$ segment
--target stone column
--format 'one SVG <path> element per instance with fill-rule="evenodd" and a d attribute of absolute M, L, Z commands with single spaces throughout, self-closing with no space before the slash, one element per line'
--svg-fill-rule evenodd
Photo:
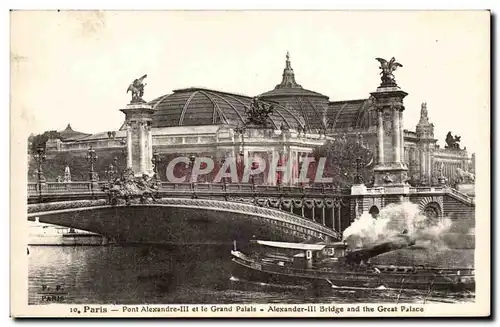
<path fill-rule="evenodd" d="M 335 227 L 336 227 L 335 220 L 335 206 L 332 206 L 331 211 L 331 215 L 332 229 L 335 230 L 336 230 Z"/>
<path fill-rule="evenodd" d="M 127 159 L 127 166 L 133 170 L 135 176 L 139 176 L 142 174 L 147 173 L 151 166 L 147 163 L 151 161 L 151 154 L 149 150 L 149 144 L 146 144 L 148 138 L 149 128 L 146 132 L 146 126 L 150 124 L 155 109 L 152 109 L 151 105 L 142 102 L 140 103 L 130 103 L 123 109 L 119 109 L 126 115 L 127 131 L 127 148 L 128 152 Z"/>
<path fill-rule="evenodd" d="M 421 172 L 420 173 L 421 177 L 421 182 L 426 182 L 426 180 L 425 175 L 426 177 L 425 168 L 425 148 L 421 148 L 420 151 L 420 168 Z"/>
<path fill-rule="evenodd" d="M 400 138 L 400 142 L 401 154 L 400 152 L 401 158 L 401 162 L 403 163 L 407 160 L 405 160 L 404 141 L 404 136 L 403 117 L 403 111 L 399 111 L 399 124 Z"/>
<path fill-rule="evenodd" d="M 430 150 L 430 146 L 428 144 L 427 153 L 427 164 L 429 168 L 428 167 L 427 177 L 430 184 L 432 184 L 432 177 L 433 169 L 432 162 L 432 158 Z"/>
<path fill-rule="evenodd" d="M 143 122 L 139 122 L 139 157 L 140 155 L 139 168 L 141 173 L 145 171 L 145 158 L 146 154 L 145 141 L 145 132 L 144 127 L 145 123 Z"/>
<path fill-rule="evenodd" d="M 377 115 L 378 113 L 378 127 L 377 131 L 378 151 L 378 164 L 383 166 L 384 162 L 384 145 L 383 138 L 384 140 L 383 120 L 383 115 L 381 110 L 378 110 Z"/>
<path fill-rule="evenodd" d="M 401 138 L 400 137 L 400 131 L 399 114 L 398 110 L 393 110 L 393 122 L 392 126 L 393 140 L 393 159 L 394 163 L 399 163 L 401 162 L 400 153 L 401 148 L 400 143 Z"/>
<path fill-rule="evenodd" d="M 147 139 L 148 145 L 148 153 L 147 158 L 152 158 L 153 153 L 152 134 L 152 129 L 151 124 L 148 124 L 147 127 L 147 131 L 148 141 Z M 152 170 L 152 163 L 150 159 L 148 163 L 147 161 L 148 172 Z"/>
<path fill-rule="evenodd" d="M 127 168 L 131 168 L 133 164 L 132 161 L 132 128 L 131 124 L 127 123 L 126 127 L 127 133 Z"/>
<path fill-rule="evenodd" d="M 324 226 L 326 225 L 325 218 L 325 204 L 323 204 L 321 216 L 322 218 L 322 225 Z"/>
<path fill-rule="evenodd" d="M 337 208 L 337 214 L 338 212 L 337 219 L 338 222 L 337 227 L 338 229 L 337 230 L 338 232 L 342 232 L 341 229 L 341 206 L 339 203 L 339 206 Z"/>

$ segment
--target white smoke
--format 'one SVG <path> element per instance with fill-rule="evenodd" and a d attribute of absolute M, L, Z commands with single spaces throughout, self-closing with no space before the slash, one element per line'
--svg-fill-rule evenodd
<path fill-rule="evenodd" d="M 435 247 L 438 249 L 448 248 L 442 236 L 449 231 L 452 225 L 452 221 L 448 218 L 443 218 L 436 221 L 432 221 L 420 212 L 417 205 L 409 202 L 399 204 L 391 204 L 383 208 L 380 212 L 377 218 L 373 218 L 371 214 L 365 212 L 350 225 L 343 233 L 343 238 L 351 248 L 365 247 L 374 245 L 380 243 L 394 240 L 405 231 L 408 236 L 416 241 L 418 245 L 424 245 L 428 247 Z"/>

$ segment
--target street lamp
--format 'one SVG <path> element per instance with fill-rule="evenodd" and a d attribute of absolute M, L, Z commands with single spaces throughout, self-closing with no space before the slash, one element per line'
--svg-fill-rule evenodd
<path fill-rule="evenodd" d="M 279 169 L 278 168 L 277 181 L 277 185 L 279 190 L 281 187 L 282 180 L 281 175 L 282 171 L 281 170 L 282 165 L 283 167 L 282 158 L 283 154 L 281 150 L 279 153 L 279 157 L 277 166 Z"/>
<path fill-rule="evenodd" d="M 96 154 L 95 150 L 91 147 L 93 146 L 91 145 L 88 150 L 88 154 L 87 154 L 86 158 L 89 163 L 90 167 L 89 171 L 90 183 L 91 181 L 90 186 L 92 194 L 93 194 L 93 184 L 96 180 L 95 181 L 94 165 L 98 157 Z"/>
<path fill-rule="evenodd" d="M 193 179 L 193 171 L 195 159 L 195 156 L 193 155 L 191 155 L 189 159 L 190 163 L 189 165 L 191 169 L 190 180 L 191 178 L 191 186 L 193 194 L 192 196 L 193 200 L 195 198 L 197 198 L 195 191 L 195 182 Z"/>
<path fill-rule="evenodd" d="M 115 168 L 113 164 L 110 164 L 108 170 L 105 170 L 105 173 L 107 177 L 109 182 L 111 183 L 112 179 L 113 180 L 115 172 Z"/>
<path fill-rule="evenodd" d="M 45 150 L 42 146 L 38 146 L 36 150 L 36 155 L 35 153 L 34 157 L 37 163 L 37 170 L 38 188 L 40 200 L 41 200 L 42 194 L 41 196 L 42 190 L 42 182 L 45 182 L 45 177 L 44 179 L 42 164 L 46 159 Z"/>
<path fill-rule="evenodd" d="M 363 183 L 363 179 L 360 172 L 361 168 L 361 163 L 362 159 L 359 157 L 357 158 L 356 159 L 356 173 L 354 179 L 354 184 L 361 184 Z"/>
<path fill-rule="evenodd" d="M 225 174 L 222 178 L 223 183 L 224 197 L 227 202 L 227 188 Z M 225 155 L 221 158 L 221 168 L 223 168 L 226 160 Z M 225 173 L 224 171 L 223 174 Z"/>
<path fill-rule="evenodd" d="M 156 152 L 154 152 L 152 156 L 152 157 L 151 161 L 153 166 L 154 177 L 155 179 L 159 178 L 157 176 L 158 170 L 158 166 L 161 160 L 158 153 Z"/>
<path fill-rule="evenodd" d="M 252 188 L 255 188 L 254 173 L 254 172 L 258 167 L 257 162 L 253 161 L 252 160 L 251 168 L 252 174 L 250 176 L 251 178 Z"/>
<path fill-rule="evenodd" d="M 115 157 L 113 159 L 113 164 L 115 173 L 118 173 L 119 171 L 118 163 L 118 159 L 119 158 Z"/>

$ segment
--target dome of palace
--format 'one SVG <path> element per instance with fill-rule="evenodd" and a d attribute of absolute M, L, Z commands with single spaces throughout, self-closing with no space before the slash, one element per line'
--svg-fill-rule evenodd
<path fill-rule="evenodd" d="M 259 98 L 263 100 L 276 102 L 284 106 L 284 107 L 300 116 L 304 119 L 306 129 L 311 130 L 327 130 L 327 125 L 328 111 L 329 107 L 328 96 L 309 90 L 305 89 L 296 82 L 294 72 L 291 66 L 289 53 L 286 54 L 286 65 L 282 77 L 282 82 L 276 86 L 273 90 L 260 94 Z"/>
<path fill-rule="evenodd" d="M 174 90 L 172 94 L 168 94 L 157 98 L 148 103 L 157 111 L 153 114 L 152 127 L 155 128 L 181 126 L 220 125 L 242 125 L 247 122 L 248 116 L 246 112 L 252 104 L 253 98 L 247 96 L 201 88 L 189 88 L 185 89 Z M 270 116 L 270 122 L 271 126 L 277 129 L 283 126 L 292 129 L 303 128 L 305 124 L 303 118 L 292 110 L 273 102 L 274 109 Z M 271 104 L 270 102 L 258 100 L 260 103 Z"/>

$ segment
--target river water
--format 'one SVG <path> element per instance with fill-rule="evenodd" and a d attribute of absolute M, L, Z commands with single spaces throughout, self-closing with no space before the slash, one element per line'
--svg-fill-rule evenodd
<path fill-rule="evenodd" d="M 118 246 L 29 246 L 29 304 L 61 303 L 114 304 L 196 304 L 271 303 L 334 303 L 375 302 L 450 303 L 474 302 L 474 295 L 450 295 L 424 292 L 395 294 L 389 291 L 379 291 L 365 294 L 337 291 L 320 296 L 313 296 L 302 291 L 278 289 L 239 281 L 231 277 L 230 244 L 223 246 L 208 245 L 188 246 L 154 246 L 140 245 Z"/>

